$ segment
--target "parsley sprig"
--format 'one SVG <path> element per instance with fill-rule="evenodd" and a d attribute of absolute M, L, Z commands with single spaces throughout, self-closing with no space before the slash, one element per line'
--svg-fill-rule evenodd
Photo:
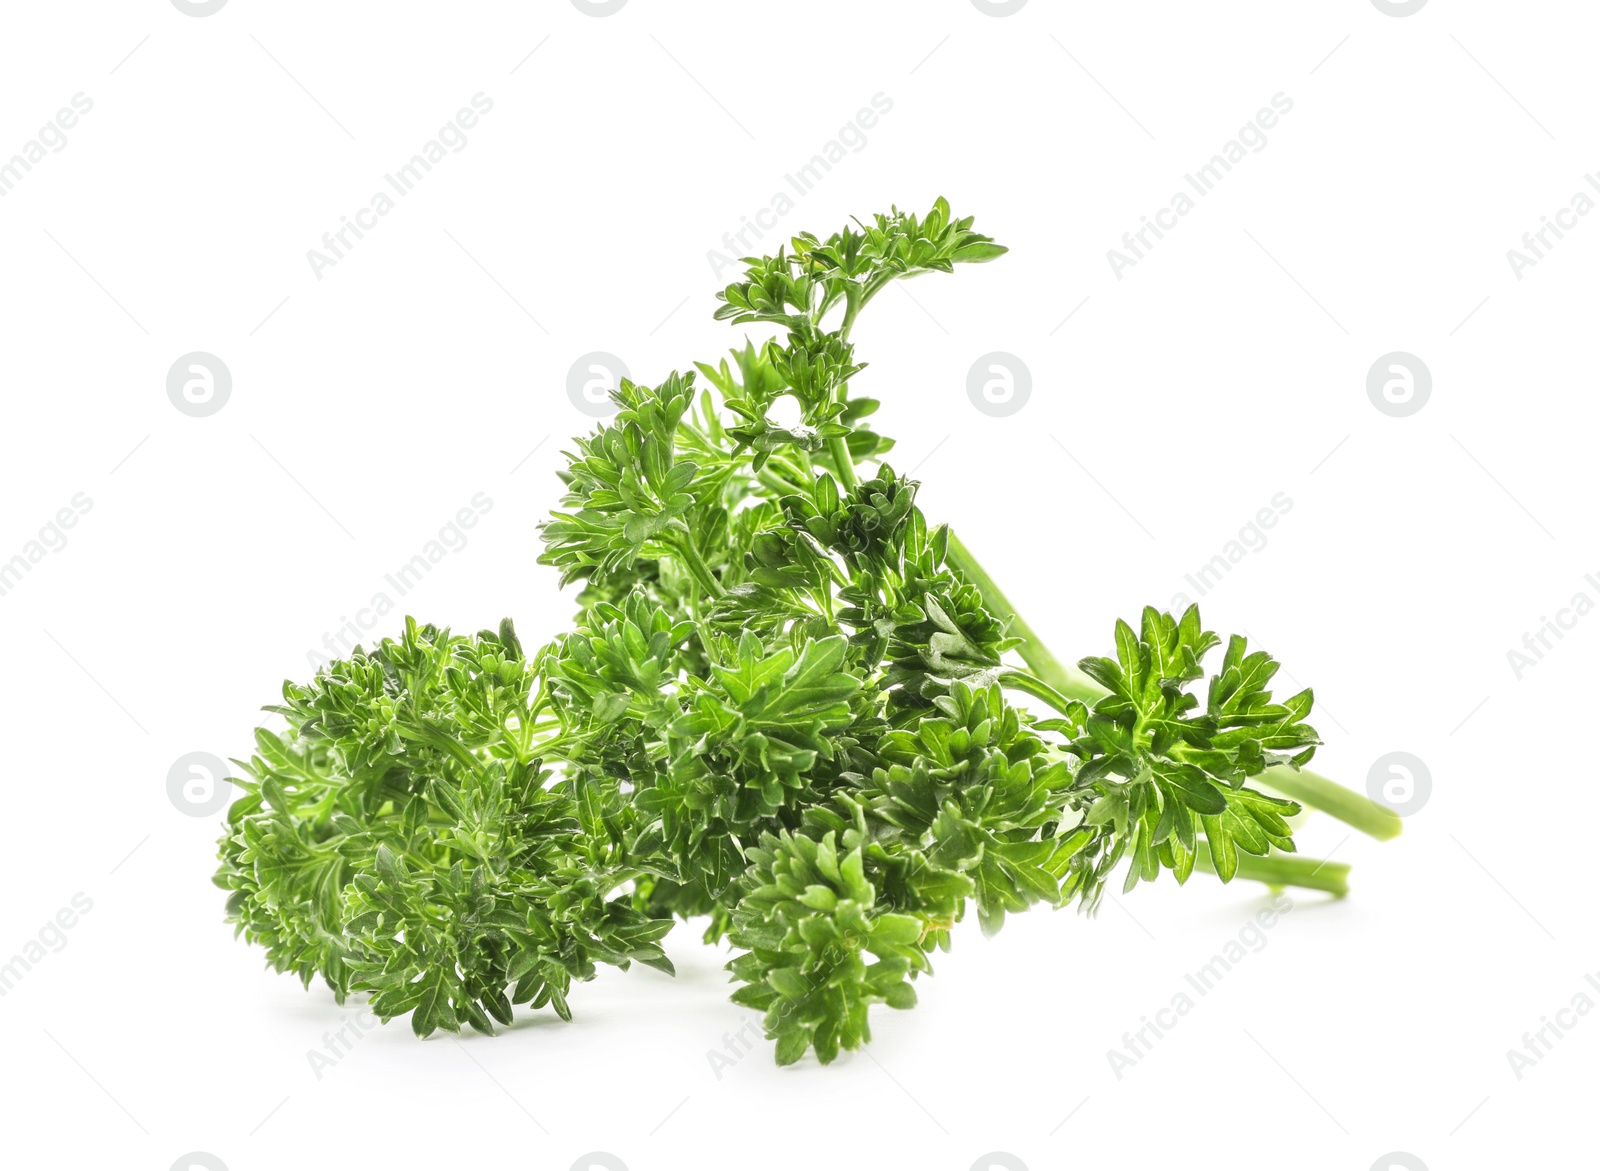
<path fill-rule="evenodd" d="M 622 381 L 614 417 L 574 443 L 540 560 L 582 586 L 574 629 L 528 655 L 509 624 L 468 637 L 408 620 L 404 632 L 284 689 L 284 732 L 260 730 L 220 847 L 229 916 L 275 968 L 367 996 L 381 1018 L 408 1015 L 417 1034 L 509 1022 L 514 1005 L 550 1006 L 566 1018 L 570 991 L 601 963 L 672 968 L 659 943 L 677 918 L 706 917 L 706 939 L 731 943 L 735 1002 L 761 1011 L 780 1064 L 813 1052 L 824 1063 L 868 1040 L 870 1006 L 912 1007 L 915 985 L 970 908 L 987 934 L 1037 903 L 1093 911 L 1120 867 L 1125 891 L 1168 870 L 1183 884 L 1196 870 L 1344 893 L 1346 866 L 1296 856 L 1290 819 L 1311 805 L 1381 838 L 1399 830 L 1392 813 L 1304 769 L 1317 746 L 1310 691 L 1274 698 L 1275 660 L 1236 635 L 1223 644 L 1194 609 L 1116 622 L 1109 654 L 1062 665 L 947 526 L 930 525 L 916 504 L 917 484 L 885 461 L 893 441 L 867 426 L 879 403 L 849 392 L 865 369 L 848 337 L 859 314 L 891 281 L 996 258 L 1006 251 L 939 200 L 924 217 L 894 210 L 821 239 L 804 233 L 721 292 L 717 318 L 775 333 L 653 386 Z M 798 421 L 772 417 L 785 396 L 799 405 Z"/>

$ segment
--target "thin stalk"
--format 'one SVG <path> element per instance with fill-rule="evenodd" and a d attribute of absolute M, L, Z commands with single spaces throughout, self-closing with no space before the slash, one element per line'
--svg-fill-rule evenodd
<path fill-rule="evenodd" d="M 850 332 L 860 311 L 866 300 L 865 292 L 862 286 L 852 281 L 845 285 L 846 310 L 841 323 L 839 334 L 841 342 L 848 340 Z"/>
<path fill-rule="evenodd" d="M 1388 840 L 1399 836 L 1402 831 L 1402 819 L 1394 811 L 1319 774 L 1305 768 L 1278 765 L 1268 768 L 1258 779 L 1285 796 L 1304 805 L 1321 810 L 1379 840 Z"/>
<path fill-rule="evenodd" d="M 827 451 L 846 490 L 853 492 L 858 486 L 854 458 L 850 455 L 847 438 L 837 436 L 827 440 Z M 865 301 L 862 287 L 851 280 L 845 285 L 846 308 L 838 334 L 840 342 L 845 342 Z M 847 383 L 841 383 L 838 389 L 839 401 L 844 401 L 848 394 Z"/>
<path fill-rule="evenodd" d="M 1032 672 L 1066 697 L 1092 704 L 1107 692 L 1082 672 L 1059 661 L 952 530 L 948 535 L 948 559 L 963 577 L 979 590 L 987 608 L 999 619 L 1010 615 L 1009 632 L 1023 641 L 1017 650 Z"/>
<path fill-rule="evenodd" d="M 1010 616 L 1009 632 L 1023 641 L 1016 649 L 1036 677 L 1064 696 L 1092 704 L 1107 692 L 1082 672 L 1060 662 L 1044 643 L 952 530 L 948 536 L 948 560 L 964 578 L 977 588 L 987 608 L 998 617 Z M 1276 765 L 1262 773 L 1259 780 L 1293 800 L 1322 811 L 1381 841 L 1394 838 L 1401 832 L 1401 818 L 1390 809 L 1309 770 Z"/>
<path fill-rule="evenodd" d="M 796 485 L 775 473 L 770 463 L 757 474 L 758 481 L 769 489 L 783 496 L 799 494 L 809 490 Z"/>
<path fill-rule="evenodd" d="M 1043 701 L 1062 714 L 1066 714 L 1070 699 L 1042 680 L 1026 672 L 1006 668 L 1000 676 L 1001 685 L 1007 688 L 1021 691 Z"/>
<path fill-rule="evenodd" d="M 694 545 L 692 537 L 686 534 L 680 539 L 673 542 L 673 546 L 702 587 L 715 597 L 722 597 L 726 592 Z"/>
<path fill-rule="evenodd" d="M 1239 852 L 1236 877 L 1259 881 L 1273 887 L 1292 886 L 1323 891 L 1342 898 L 1347 895 L 1349 865 L 1275 851 L 1264 858 Z M 1196 860 L 1197 868 L 1211 874 L 1217 873 L 1207 845 L 1202 839 Z"/>
<path fill-rule="evenodd" d="M 827 440 L 827 449 L 830 457 L 840 478 L 847 490 L 853 492 L 858 485 L 853 459 L 850 454 L 845 437 L 834 436 Z"/>

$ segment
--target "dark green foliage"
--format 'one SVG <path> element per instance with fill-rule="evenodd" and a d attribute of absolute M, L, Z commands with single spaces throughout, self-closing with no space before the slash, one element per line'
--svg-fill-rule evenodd
<path fill-rule="evenodd" d="M 351 991 L 370 991 L 372 1010 L 384 1019 L 409 1013 L 419 1035 L 467 1024 L 489 1032 L 491 1017 L 509 1024 L 512 1004 L 552 1005 L 565 1017 L 569 983 L 593 976 L 595 961 L 672 968 L 657 943 L 671 924 L 644 916 L 617 888 L 635 877 L 617 830 L 627 822 L 616 779 L 577 770 L 553 785 L 539 755 L 547 738 L 539 680 L 509 626 L 468 639 L 408 621 L 403 637 L 329 666 L 308 686 L 284 687 L 285 734 L 257 731 L 257 755 L 242 767 L 244 794 L 230 808 L 217 883 L 230 891 L 229 913 L 247 939 L 265 945 L 271 965 L 308 981 L 320 973 L 341 999 Z"/>
<path fill-rule="evenodd" d="M 1244 786 L 1273 763 L 1305 763 L 1316 743 L 1307 691 L 1278 704 L 1266 689 L 1277 664 L 1233 638 L 1202 695 L 1203 658 L 1219 644 L 1193 609 L 1178 617 L 1145 609 L 1138 630 L 1118 621 L 1114 656 L 1080 664 L 1109 693 L 1089 706 L 1008 665 L 1008 623 L 947 560 L 951 538 L 916 507 L 917 485 L 880 460 L 892 443 L 863 425 L 878 404 L 847 392 L 861 369 L 848 338 L 858 313 L 889 281 L 1003 253 L 940 200 L 922 219 L 896 211 L 823 240 L 806 234 L 723 290 L 718 319 L 777 326 L 781 336 L 734 350 L 728 359 L 650 386 L 623 381 L 614 418 L 575 443 L 541 560 L 584 588 L 574 629 L 526 658 L 508 627 L 469 639 L 421 626 L 285 690 L 286 733 L 262 731 L 221 849 L 230 916 L 278 969 L 323 976 L 339 995 L 366 990 L 380 1016 L 410 1015 L 417 1033 L 508 1020 L 513 1003 L 550 1004 L 565 1017 L 569 987 L 601 962 L 669 967 L 658 943 L 676 917 L 709 916 L 708 937 L 733 943 L 734 1001 L 761 1010 L 781 1064 L 813 1051 L 823 1063 L 869 1039 L 869 1006 L 911 1007 L 914 984 L 971 906 L 987 933 L 1034 904 L 1095 906 L 1113 869 L 1126 860 L 1128 886 L 1170 870 L 1186 881 L 1204 841 L 1225 881 L 1241 855 L 1294 849 L 1285 818 L 1299 807 Z M 799 422 L 778 425 L 768 416 L 783 395 L 799 402 Z M 1021 690 L 1058 709 L 1044 717 L 1012 702 Z"/>

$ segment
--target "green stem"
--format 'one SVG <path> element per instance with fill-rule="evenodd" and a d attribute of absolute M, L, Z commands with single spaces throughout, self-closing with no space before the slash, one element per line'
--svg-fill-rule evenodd
<path fill-rule="evenodd" d="M 758 481 L 780 497 L 806 493 L 809 489 L 795 484 L 774 472 L 770 463 L 757 474 Z"/>
<path fill-rule="evenodd" d="M 840 325 L 839 336 L 841 342 L 847 341 L 856 319 L 865 301 L 865 291 L 861 286 L 852 281 L 845 285 L 846 310 Z"/>
<path fill-rule="evenodd" d="M 1402 831 L 1402 819 L 1394 811 L 1308 769 L 1277 765 L 1269 768 L 1258 777 L 1260 781 L 1288 797 L 1304 805 L 1321 810 L 1379 840 L 1388 840 L 1399 836 Z"/>
<path fill-rule="evenodd" d="M 722 597 L 726 592 L 694 545 L 692 537 L 685 535 L 672 544 L 702 587 L 715 597 Z"/>
<path fill-rule="evenodd" d="M 850 454 L 846 437 L 836 436 L 827 440 L 827 450 L 838 474 L 846 489 L 853 492 L 858 485 L 853 459 Z"/>
<path fill-rule="evenodd" d="M 1091 704 L 1105 694 L 1105 690 L 1083 673 L 1060 662 L 1018 612 L 1015 607 L 952 530 L 948 534 L 948 560 L 967 581 L 979 590 L 986 607 L 998 618 L 1010 617 L 1008 632 L 1023 640 L 1017 651 L 1034 673 L 1064 696 Z"/>
<path fill-rule="evenodd" d="M 1343 898 L 1348 892 L 1347 877 L 1350 868 L 1347 864 L 1321 860 L 1276 851 L 1264 857 L 1239 853 L 1236 877 L 1260 881 L 1272 887 L 1292 886 L 1323 891 Z M 1216 870 L 1206 843 L 1202 839 L 1196 861 L 1198 869 L 1216 875 Z"/>
<path fill-rule="evenodd" d="M 858 484 L 853 457 L 849 453 L 847 437 L 837 436 L 828 440 L 827 449 L 841 481 L 848 490 L 853 492 Z M 846 308 L 838 334 L 841 343 L 846 342 L 857 317 L 865 301 L 864 292 L 860 285 L 850 280 L 845 286 Z M 848 395 L 847 384 L 841 383 L 838 389 L 838 395 L 841 403 Z"/>
<path fill-rule="evenodd" d="M 1004 670 L 1000 677 L 1002 686 L 1029 694 L 1048 704 L 1057 711 L 1065 715 L 1070 699 L 1042 680 L 1026 672 L 1009 668 Z"/>
<path fill-rule="evenodd" d="M 948 535 L 948 560 L 961 576 L 977 588 L 987 608 L 997 617 L 1010 616 L 1009 633 L 1023 640 L 1016 650 L 1036 676 L 1060 694 L 1092 704 L 1107 692 L 1081 671 L 1060 663 L 952 530 Z M 1262 781 L 1291 799 L 1324 812 L 1379 840 L 1391 839 L 1401 833 L 1401 820 L 1392 810 L 1309 770 L 1280 765 L 1271 767 L 1260 776 Z"/>

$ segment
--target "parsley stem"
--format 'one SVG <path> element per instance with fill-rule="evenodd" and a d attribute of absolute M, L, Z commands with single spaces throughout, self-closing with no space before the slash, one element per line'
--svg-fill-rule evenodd
<path fill-rule="evenodd" d="M 673 546 L 700 585 L 716 598 L 725 595 L 725 590 L 695 546 L 692 537 L 685 536 L 680 540 L 673 542 Z"/>
<path fill-rule="evenodd" d="M 1265 856 L 1256 856 L 1240 852 L 1237 859 L 1237 877 L 1260 881 L 1274 887 L 1292 886 L 1324 891 L 1343 898 L 1348 892 L 1347 878 L 1350 867 L 1346 864 L 1275 851 Z M 1202 840 L 1196 861 L 1197 868 L 1211 874 L 1216 872 L 1208 847 Z"/>
<path fill-rule="evenodd" d="M 1309 769 L 1276 764 L 1263 772 L 1259 779 L 1274 790 L 1304 805 L 1321 810 L 1379 840 L 1388 840 L 1399 836 L 1402 830 L 1402 819 L 1394 811 Z"/>
<path fill-rule="evenodd" d="M 858 487 L 858 481 L 855 473 L 854 462 L 849 452 L 847 441 L 844 437 L 834 436 L 827 441 L 827 450 L 838 474 L 846 489 L 852 492 Z"/>
<path fill-rule="evenodd" d="M 998 617 L 1009 615 L 1008 633 L 1023 640 L 1016 649 L 1036 677 L 1060 694 L 1092 704 L 1107 692 L 1083 673 L 1059 661 L 952 530 L 948 535 L 948 560 L 958 573 L 978 590 L 987 608 Z M 1275 764 L 1259 776 L 1261 781 L 1289 798 L 1326 813 L 1379 840 L 1395 838 L 1401 831 L 1401 818 L 1391 810 L 1362 795 L 1308 769 Z"/>
<path fill-rule="evenodd" d="M 1000 683 L 1006 688 L 1021 691 L 1043 701 L 1062 714 L 1067 714 L 1067 706 L 1071 700 L 1044 681 L 1029 673 L 1013 669 L 1005 669 L 1000 677 Z"/>
<path fill-rule="evenodd" d="M 1060 662 L 1018 612 L 1015 607 L 951 529 L 948 533 L 948 560 L 961 576 L 978 589 L 987 609 L 998 618 L 1009 616 L 1008 633 L 1023 641 L 1016 649 L 1035 675 L 1064 696 L 1091 704 L 1105 694 L 1104 689 L 1083 673 Z"/>
<path fill-rule="evenodd" d="M 809 488 L 798 485 L 791 480 L 774 472 L 770 464 L 757 473 L 757 478 L 761 484 L 774 492 L 780 500 L 783 496 L 809 493 Z"/>
<path fill-rule="evenodd" d="M 847 438 L 836 436 L 828 440 L 827 449 L 841 481 L 848 491 L 854 492 L 858 485 L 854 459 L 850 454 Z M 847 341 L 858 314 L 865 301 L 865 293 L 862 286 L 852 281 L 845 284 L 846 308 L 838 333 L 840 343 Z M 848 383 L 841 383 L 837 391 L 839 399 L 842 403 L 848 396 Z"/>

